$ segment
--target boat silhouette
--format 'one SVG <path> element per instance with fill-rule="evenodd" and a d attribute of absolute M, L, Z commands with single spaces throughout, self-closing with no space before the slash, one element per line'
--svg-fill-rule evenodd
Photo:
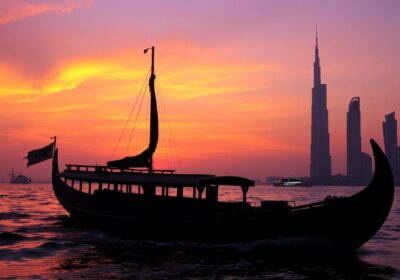
<path fill-rule="evenodd" d="M 31 184 L 32 180 L 32 179 L 22 174 L 15 175 L 17 174 L 14 171 L 14 169 L 12 169 L 12 173 L 10 175 L 10 179 L 9 183 L 12 184 Z"/>
<path fill-rule="evenodd" d="M 108 162 L 106 166 L 67 164 L 65 169 L 60 171 L 58 163 L 58 149 L 54 148 L 52 168 L 52 182 L 55 195 L 62 206 L 69 212 L 71 219 L 85 224 L 120 233 L 130 238 L 160 240 L 184 240 L 221 243 L 252 242 L 257 240 L 302 239 L 316 238 L 334 250 L 345 251 L 354 251 L 370 239 L 380 228 L 389 214 L 393 200 L 394 192 L 393 176 L 386 157 L 374 140 L 371 141 L 375 162 L 375 174 L 370 184 L 364 189 L 353 196 L 336 198 L 305 205 L 295 206 L 285 201 L 261 201 L 259 205 L 255 206 L 247 202 L 246 193 L 255 183 L 247 178 L 232 176 L 218 176 L 206 174 L 178 174 L 171 170 L 157 170 L 153 168 L 153 155 L 156 150 L 158 139 L 158 117 L 156 95 L 154 84 L 154 47 L 152 47 L 151 75 L 149 81 L 151 104 L 149 147 L 138 155 Z M 237 202 L 225 202 L 217 200 L 219 189 L 226 185 L 239 187 L 242 191 L 242 200 Z"/>
<path fill-rule="evenodd" d="M 307 182 L 298 178 L 284 177 L 286 178 L 282 178 L 278 181 L 273 181 L 273 186 L 279 186 L 290 187 L 303 186 L 307 187 L 311 185 Z"/>

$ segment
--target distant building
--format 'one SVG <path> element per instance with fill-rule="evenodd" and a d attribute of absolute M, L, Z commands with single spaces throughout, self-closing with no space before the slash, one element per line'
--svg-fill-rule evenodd
<path fill-rule="evenodd" d="M 329 183 L 331 178 L 331 161 L 329 137 L 328 126 L 327 94 L 327 85 L 321 83 L 321 71 L 319 57 L 318 40 L 318 36 L 316 36 L 314 71 L 314 85 L 312 89 L 312 113 L 311 136 L 311 153 L 310 176 L 313 183 L 320 183 L 322 184 Z"/>
<path fill-rule="evenodd" d="M 372 179 L 372 160 L 371 156 L 366 153 L 361 153 L 361 180 L 358 182 L 355 183 L 363 184 L 363 185 L 370 182 L 369 181 Z"/>
<path fill-rule="evenodd" d="M 397 170 L 396 168 L 397 172 L 397 177 L 395 177 L 395 178 L 397 182 L 396 183 L 395 181 L 396 185 L 400 185 L 400 146 L 398 146 L 397 149 Z"/>
<path fill-rule="evenodd" d="M 272 185 L 274 181 L 280 181 L 281 179 L 280 177 L 276 176 L 270 176 L 266 178 L 266 184 L 268 185 Z"/>
<path fill-rule="evenodd" d="M 398 155 L 397 148 L 397 121 L 395 118 L 395 112 L 392 112 L 392 113 L 385 115 L 385 120 L 383 123 L 383 133 L 384 139 L 385 153 L 387 157 L 392 170 L 393 175 L 396 181 L 397 180 L 399 179 L 398 173 L 397 162 Z"/>
<path fill-rule="evenodd" d="M 347 116 L 347 175 L 349 182 L 357 183 L 357 181 L 360 181 L 362 177 L 362 162 L 361 139 L 361 129 L 360 106 L 360 97 L 355 97 L 350 100 Z"/>

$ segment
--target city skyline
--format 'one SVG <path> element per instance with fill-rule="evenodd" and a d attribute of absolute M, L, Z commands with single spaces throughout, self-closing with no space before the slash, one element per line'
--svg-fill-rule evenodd
<path fill-rule="evenodd" d="M 310 127 L 311 123 L 310 96 L 315 25 L 319 28 L 320 47 L 323 51 L 323 78 L 329 85 L 329 115 L 330 151 L 332 158 L 332 174 L 346 174 L 346 114 L 348 102 L 355 95 L 363 99 L 362 144 L 366 153 L 370 153 L 369 138 L 374 138 L 383 148 L 382 117 L 389 112 L 399 110 L 399 83 L 400 39 L 396 36 L 400 22 L 397 13 L 400 3 L 390 0 L 383 4 L 366 1 L 353 1 L 344 3 L 309 1 L 299 3 L 254 1 L 188 3 L 181 1 L 138 3 L 134 1 L 42 1 L 17 0 L 0 2 L 0 129 L 0 179 L 5 178 L 12 168 L 38 179 L 49 178 L 49 163 L 26 169 L 23 158 L 28 151 L 46 144 L 51 136 L 57 135 L 62 155 L 60 162 L 103 164 L 108 161 L 135 98 L 145 78 L 148 62 L 142 54 L 142 49 L 154 45 L 157 49 L 157 79 L 169 118 L 183 171 L 241 175 L 253 178 L 264 178 L 269 175 L 288 176 L 308 176 L 310 169 Z M 140 150 L 148 135 L 144 122 L 139 121 L 130 155 Z M 155 157 L 155 164 L 167 167 L 168 139 L 163 138 Z M 117 156 L 123 156 L 125 148 Z"/>

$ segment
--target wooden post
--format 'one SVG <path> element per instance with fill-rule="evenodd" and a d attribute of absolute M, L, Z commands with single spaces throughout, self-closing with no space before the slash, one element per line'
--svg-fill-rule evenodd
<path fill-rule="evenodd" d="M 177 189 L 177 196 L 178 198 L 182 198 L 183 196 L 183 187 L 182 186 L 178 186 Z"/>
<path fill-rule="evenodd" d="M 246 203 L 247 201 L 247 194 L 249 187 L 250 186 L 241 186 L 243 194 L 243 203 Z"/>
<path fill-rule="evenodd" d="M 89 184 L 88 193 L 91 194 L 91 182 L 89 182 Z"/>
<path fill-rule="evenodd" d="M 82 192 L 82 182 L 80 179 L 79 184 L 79 191 Z"/>
<path fill-rule="evenodd" d="M 198 197 L 200 199 L 202 199 L 202 195 L 205 188 L 205 186 L 198 186 L 197 189 L 199 194 Z"/>
<path fill-rule="evenodd" d="M 209 185 L 207 186 L 206 187 L 206 200 L 211 203 L 217 203 L 218 201 L 218 190 L 219 186 L 217 185 Z"/>

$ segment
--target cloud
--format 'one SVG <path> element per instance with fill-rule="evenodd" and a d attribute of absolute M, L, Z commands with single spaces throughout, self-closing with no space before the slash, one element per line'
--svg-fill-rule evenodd
<path fill-rule="evenodd" d="M 142 78 L 145 75 L 143 70 L 132 70 L 121 61 L 114 62 L 119 58 L 109 59 L 91 58 L 89 59 L 81 59 L 74 61 L 62 62 L 56 66 L 47 74 L 40 77 L 32 77 L 25 75 L 17 70 L 13 69 L 12 65 L 0 65 L 0 82 L 2 86 L 0 89 L 0 98 L 7 98 L 7 100 L 19 103 L 20 102 L 34 101 L 43 96 L 56 93 L 67 90 L 73 90 L 78 86 L 90 80 L 106 80 L 110 81 L 117 80 L 133 80 Z"/>
<path fill-rule="evenodd" d="M 162 47 L 156 62 L 158 76 L 157 80 L 162 86 L 162 91 L 166 93 L 167 98 L 184 100 L 202 97 L 263 90 L 269 85 L 270 79 L 282 71 L 281 66 L 275 63 L 247 60 L 231 60 L 219 54 L 223 51 L 218 49 L 211 52 L 198 47 L 185 45 L 186 52 L 182 51 L 180 41 L 166 44 Z M 131 89 L 140 88 L 149 65 L 149 57 L 144 55 L 135 48 L 105 56 L 80 56 L 70 59 L 56 61 L 49 70 L 40 75 L 28 73 L 22 70 L 17 65 L 9 63 L 0 63 L 0 83 L 4 86 L 0 87 L 0 98 L 16 102 L 34 101 L 41 97 L 67 90 L 74 90 L 80 85 L 93 81 L 97 83 L 106 82 L 115 83 L 121 85 L 129 81 Z M 121 96 L 115 93 L 104 98 L 113 99 L 126 99 L 127 95 Z M 265 73 L 268 73 L 269 78 L 265 79 Z"/>
<path fill-rule="evenodd" d="M 4 0 L 0 2 L 0 25 L 5 25 L 14 22 L 22 20 L 26 18 L 41 14 L 51 13 L 55 13 L 62 14 L 69 13 L 78 8 L 82 7 L 86 7 L 91 6 L 92 0 L 74 0 L 52 1 L 42 1 L 16 0 Z"/>

